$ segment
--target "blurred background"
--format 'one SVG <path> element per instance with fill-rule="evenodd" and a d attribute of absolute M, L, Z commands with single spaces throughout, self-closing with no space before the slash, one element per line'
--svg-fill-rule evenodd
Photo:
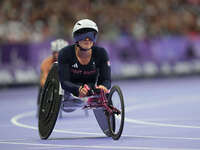
<path fill-rule="evenodd" d="M 62 38 L 68 41 L 72 44 L 72 28 L 76 21 L 80 19 L 88 18 L 96 22 L 99 28 L 99 34 L 97 44 L 105 48 L 108 52 L 110 56 L 112 69 L 112 79 L 140 78 L 178 76 L 189 75 L 195 75 L 200 73 L 200 0 L 56 0 L 27 0 L 23 1 L 19 0 L 0 0 L 0 86 L 34 84 L 39 84 L 39 79 L 40 65 L 43 59 L 51 55 L 50 42 L 57 38 Z"/>

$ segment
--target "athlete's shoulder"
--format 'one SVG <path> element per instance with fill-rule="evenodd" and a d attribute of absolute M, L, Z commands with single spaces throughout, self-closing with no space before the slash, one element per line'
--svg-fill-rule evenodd
<path fill-rule="evenodd" d="M 104 57 L 102 58 L 106 57 L 107 59 L 108 55 L 107 50 L 105 48 L 98 46 L 94 46 L 93 49 L 94 54 L 100 58 L 101 56 L 101 58 Z"/>
<path fill-rule="evenodd" d="M 75 45 L 70 45 L 65 47 L 59 52 L 58 61 L 59 62 L 66 62 L 71 61 L 72 58 L 74 54 L 74 51 Z"/>
<path fill-rule="evenodd" d="M 93 50 L 96 55 L 102 55 L 100 56 L 104 55 L 108 55 L 107 50 L 105 48 L 98 46 L 93 46 Z"/>
<path fill-rule="evenodd" d="M 41 68 L 45 68 L 53 63 L 53 58 L 54 57 L 50 56 L 46 58 L 42 61 L 41 66 Z"/>
<path fill-rule="evenodd" d="M 52 62 L 53 61 L 53 57 L 51 56 L 49 56 L 43 60 L 42 63 L 43 64 L 48 64 Z"/>
<path fill-rule="evenodd" d="M 75 47 L 75 45 L 69 45 L 65 47 L 59 52 L 59 55 L 63 55 L 68 54 L 68 55 L 73 52 L 73 51 Z"/>
<path fill-rule="evenodd" d="M 99 52 L 106 51 L 106 49 L 100 46 L 93 46 L 92 48 L 94 51 Z"/>

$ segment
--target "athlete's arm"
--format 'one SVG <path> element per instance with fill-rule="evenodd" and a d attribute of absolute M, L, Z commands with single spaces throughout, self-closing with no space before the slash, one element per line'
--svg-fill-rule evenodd
<path fill-rule="evenodd" d="M 40 83 L 41 87 L 44 87 L 44 85 L 46 81 L 46 79 L 48 75 L 49 70 L 48 69 L 48 65 L 49 65 L 47 61 L 47 59 L 46 59 L 42 62 L 41 66 L 40 71 L 41 69 L 40 74 Z"/>
<path fill-rule="evenodd" d="M 48 77 L 48 72 L 41 70 L 40 79 L 40 83 L 41 87 L 44 87 L 44 85 L 46 81 L 47 75 Z"/>
<path fill-rule="evenodd" d="M 108 89 L 110 89 L 111 85 L 111 71 L 109 58 L 107 53 L 105 49 L 102 49 L 101 53 L 100 62 L 99 71 L 99 75 L 97 85 L 99 86 L 101 85 L 107 88 Z"/>
<path fill-rule="evenodd" d="M 80 86 L 75 84 L 70 81 L 70 72 L 69 63 L 69 59 L 68 57 L 64 55 L 64 51 L 61 51 L 59 54 L 58 61 L 58 65 L 59 79 L 61 83 L 62 88 L 67 91 L 75 95 L 79 95 L 79 90 Z"/>

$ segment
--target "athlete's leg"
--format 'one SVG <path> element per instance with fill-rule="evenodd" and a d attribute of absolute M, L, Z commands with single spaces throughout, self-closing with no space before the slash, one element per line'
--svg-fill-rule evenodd
<path fill-rule="evenodd" d="M 64 98 L 62 102 L 62 108 L 65 110 L 74 110 L 78 108 L 82 108 L 85 104 L 85 102 L 79 98 L 70 93 L 66 91 L 64 93 Z"/>

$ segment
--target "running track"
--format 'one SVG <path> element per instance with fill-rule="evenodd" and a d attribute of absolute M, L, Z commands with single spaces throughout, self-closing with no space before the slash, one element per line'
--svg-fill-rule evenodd
<path fill-rule="evenodd" d="M 64 150 L 112 150 L 110 149 L 116 150 L 120 149 L 124 150 L 128 149 L 133 150 L 200 150 L 200 78 L 198 77 L 183 78 L 142 80 L 124 81 L 116 82 L 123 90 L 126 107 L 126 117 L 123 135 L 117 142 L 105 136 L 100 129 L 95 119 L 92 111 L 89 112 L 89 117 L 85 117 L 83 111 L 79 110 L 72 113 L 64 113 L 63 119 L 58 119 L 55 128 L 53 132 L 48 140 L 41 140 L 39 136 L 37 128 L 36 107 L 37 87 L 31 87 L 11 89 L 6 89 L 0 90 L 0 150 Z"/>

